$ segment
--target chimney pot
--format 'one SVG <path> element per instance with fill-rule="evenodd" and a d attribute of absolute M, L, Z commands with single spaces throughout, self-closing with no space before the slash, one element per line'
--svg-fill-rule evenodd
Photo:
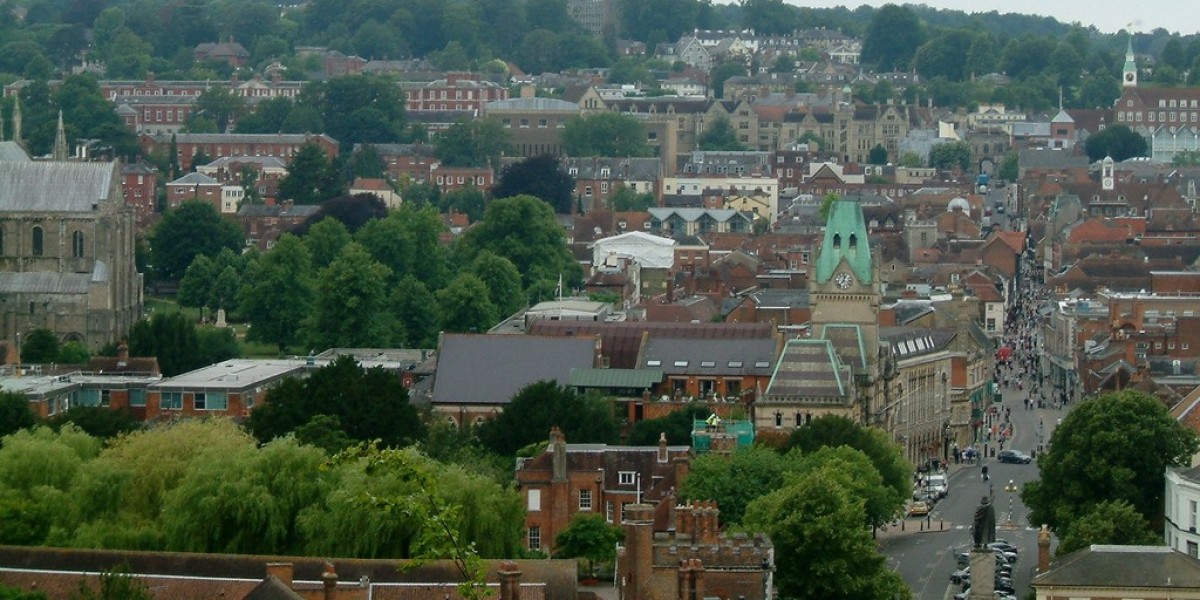
<path fill-rule="evenodd" d="M 291 589 L 293 582 L 293 563 L 280 563 L 267 563 L 266 568 L 268 576 L 274 576 Z"/>

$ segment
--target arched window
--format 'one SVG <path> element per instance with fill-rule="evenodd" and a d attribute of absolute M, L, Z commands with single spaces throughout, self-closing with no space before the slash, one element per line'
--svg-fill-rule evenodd
<path fill-rule="evenodd" d="M 75 231 L 72 235 L 72 256 L 75 258 L 82 258 L 84 255 L 84 234 L 80 231 Z"/>
<path fill-rule="evenodd" d="M 33 256 L 42 256 L 44 249 L 43 245 L 44 243 L 44 234 L 41 226 L 34 226 L 32 232 L 31 251 Z"/>

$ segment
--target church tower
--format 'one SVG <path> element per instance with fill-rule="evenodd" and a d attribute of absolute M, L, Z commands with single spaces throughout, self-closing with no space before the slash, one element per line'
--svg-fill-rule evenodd
<path fill-rule="evenodd" d="M 1132 46 L 1133 34 L 1134 33 L 1130 32 L 1125 60 L 1123 68 L 1123 75 L 1122 82 L 1124 87 L 1136 87 L 1137 83 L 1138 71 L 1135 57 Z"/>
<path fill-rule="evenodd" d="M 57 130 L 52 152 L 52 159 L 56 161 L 65 161 L 68 157 L 68 150 L 63 119 L 63 114 L 61 110 L 58 113 Z"/>
<path fill-rule="evenodd" d="M 851 326 L 860 332 L 858 361 L 873 362 L 878 342 L 878 319 L 881 292 L 877 268 L 870 248 L 865 219 L 859 202 L 840 199 L 833 202 L 821 247 L 809 285 L 812 316 L 813 338 L 830 338 L 826 331 L 829 326 Z"/>

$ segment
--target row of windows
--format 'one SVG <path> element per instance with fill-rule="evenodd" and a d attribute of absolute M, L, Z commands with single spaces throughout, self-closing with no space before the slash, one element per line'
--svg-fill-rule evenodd
<path fill-rule="evenodd" d="M 1161 111 L 1157 113 L 1152 111 L 1144 114 L 1146 114 L 1146 121 L 1153 123 L 1158 122 L 1162 123 L 1167 122 L 1194 123 L 1198 122 L 1198 113 L 1187 113 L 1167 112 Z M 1118 120 L 1124 122 L 1143 122 L 1143 113 L 1139 112 L 1134 112 L 1118 111 Z"/>
<path fill-rule="evenodd" d="M 33 256 L 44 256 L 45 235 L 42 226 L 34 226 L 31 230 L 31 238 L 30 251 Z M 71 250 L 71 256 L 74 258 L 82 258 L 85 254 L 85 237 L 82 231 L 76 231 L 71 234 L 72 245 Z M 0 229 L 0 255 L 5 252 L 4 245 L 4 232 Z"/>
<path fill-rule="evenodd" d="M 184 110 L 182 109 L 169 110 L 169 109 L 165 111 L 166 122 L 184 122 Z M 162 122 L 164 119 L 164 110 L 154 110 L 155 122 Z M 151 117 L 151 109 L 143 109 L 143 117 L 144 121 L 150 121 Z"/>
<path fill-rule="evenodd" d="M 520 118 L 518 121 L 519 128 L 530 128 L 531 119 L 527 118 Z M 549 120 L 545 118 L 539 118 L 537 121 L 537 128 L 549 128 Z M 512 128 L 512 118 L 504 118 L 500 121 L 505 128 Z M 554 124 L 555 128 L 565 128 L 565 122 L 561 120 L 555 120 Z"/>
<path fill-rule="evenodd" d="M 193 394 L 192 406 L 196 410 L 219 411 L 228 410 L 228 400 L 226 394 L 209 392 L 202 393 L 198 392 Z M 180 392 L 162 392 L 160 402 L 160 410 L 182 410 L 184 393 Z"/>

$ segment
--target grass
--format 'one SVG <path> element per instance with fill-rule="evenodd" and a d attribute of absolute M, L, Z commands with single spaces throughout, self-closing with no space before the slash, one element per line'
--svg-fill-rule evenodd
<path fill-rule="evenodd" d="M 231 322 L 228 324 L 233 330 L 240 347 L 242 356 L 249 358 L 277 358 L 281 356 L 275 344 L 250 341 L 246 340 L 246 334 L 249 328 L 248 324 Z M 145 312 L 147 316 L 157 313 L 171 313 L 182 312 L 195 322 L 199 322 L 201 312 L 198 308 L 180 306 L 177 301 L 172 298 L 162 297 L 148 297 L 145 302 Z M 290 347 L 282 356 L 296 355 L 305 353 Z M 209 315 L 210 320 L 214 315 Z"/>

